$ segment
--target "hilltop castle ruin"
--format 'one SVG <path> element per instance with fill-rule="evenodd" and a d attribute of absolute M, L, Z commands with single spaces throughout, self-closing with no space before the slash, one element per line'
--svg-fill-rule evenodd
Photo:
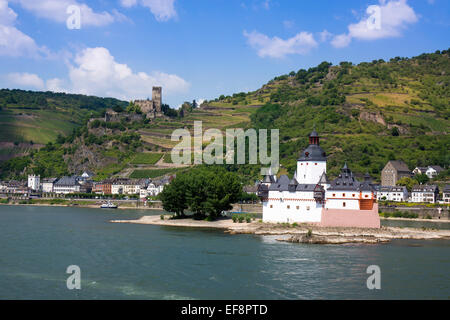
<path fill-rule="evenodd" d="M 161 117 L 163 116 L 162 107 L 162 87 L 153 87 L 152 90 L 152 100 L 147 99 L 145 100 L 135 100 L 134 103 L 135 105 L 139 106 L 143 114 L 145 114 L 147 118 L 152 118 Z"/>

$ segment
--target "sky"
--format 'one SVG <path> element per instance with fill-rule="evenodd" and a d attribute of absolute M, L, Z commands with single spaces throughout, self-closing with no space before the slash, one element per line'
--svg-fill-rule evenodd
<path fill-rule="evenodd" d="M 223 95 L 256 90 L 276 76 L 316 66 L 324 60 L 337 64 L 342 61 L 360 62 L 397 57 L 408 57 L 450 48 L 450 0 L 376 0 L 358 1 L 310 0 L 51 0 L 0 0 L 0 88 L 77 93 L 131 100 L 151 97 L 152 86 L 163 86 L 163 102 L 177 108 L 185 101 L 213 99 Z"/>

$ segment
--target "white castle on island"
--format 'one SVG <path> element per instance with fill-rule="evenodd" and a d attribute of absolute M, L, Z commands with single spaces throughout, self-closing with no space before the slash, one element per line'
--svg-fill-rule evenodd
<path fill-rule="evenodd" d="M 310 223 L 322 226 L 360 227 L 369 228 L 380 228 L 380 221 L 375 191 L 370 184 L 370 176 L 366 176 L 364 182 L 359 182 L 354 176 L 346 163 L 335 181 L 329 182 L 326 174 L 327 164 L 326 154 L 320 146 L 320 139 L 318 133 L 314 130 L 309 136 L 309 145 L 301 154 L 297 162 L 297 169 L 292 179 L 285 175 L 278 177 L 268 174 L 258 188 L 258 195 L 262 198 L 263 208 L 263 221 L 275 223 Z"/>

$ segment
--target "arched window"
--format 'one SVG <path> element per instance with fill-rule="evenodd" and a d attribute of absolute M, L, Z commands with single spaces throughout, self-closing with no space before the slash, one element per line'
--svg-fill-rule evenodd
<path fill-rule="evenodd" d="M 346 207 L 346 202 L 343 202 L 343 207 Z"/>

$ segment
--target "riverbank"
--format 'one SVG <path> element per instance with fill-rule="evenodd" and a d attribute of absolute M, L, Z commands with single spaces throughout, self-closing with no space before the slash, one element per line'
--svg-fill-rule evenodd
<path fill-rule="evenodd" d="M 49 207 L 73 207 L 84 208 L 99 209 L 103 202 L 99 202 L 94 204 L 79 203 L 83 201 L 72 201 L 68 200 L 62 203 L 0 203 L 0 206 L 26 206 Z M 117 209 L 130 210 L 128 209 L 145 210 L 160 210 L 158 211 L 164 210 L 159 206 L 149 207 L 151 206 L 140 206 L 132 205 L 124 205 L 123 203 L 118 205 Z M 116 201 L 112 201 L 113 203 Z"/>
<path fill-rule="evenodd" d="M 112 220 L 111 223 L 122 223 L 143 224 L 175 227 L 208 228 L 223 229 L 225 233 L 235 234 L 273 235 L 278 236 L 277 240 L 282 241 L 295 242 L 331 244 L 354 243 L 373 243 L 388 242 L 394 239 L 413 239 L 420 240 L 443 239 L 450 239 L 450 230 L 443 230 L 389 227 L 383 227 L 379 229 L 349 228 L 327 227 L 321 227 L 313 225 L 303 224 L 296 225 L 264 223 L 254 220 L 249 223 L 234 223 L 231 218 L 222 218 L 216 221 L 212 221 L 194 220 L 189 218 L 185 219 L 168 220 L 170 216 L 166 215 L 163 220 L 158 216 L 145 216 L 135 220 Z M 310 237 L 304 238 L 305 235 L 314 235 L 313 239 Z"/>

